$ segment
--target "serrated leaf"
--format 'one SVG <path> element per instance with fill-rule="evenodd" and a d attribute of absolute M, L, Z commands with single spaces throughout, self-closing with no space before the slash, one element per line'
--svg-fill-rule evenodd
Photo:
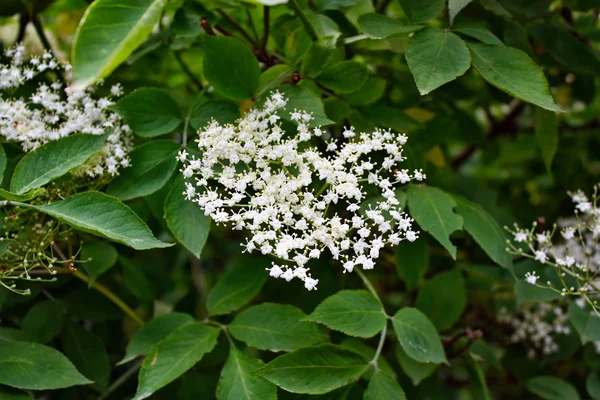
<path fill-rule="evenodd" d="M 333 345 L 323 345 L 319 346 L 301 348 L 276 358 L 263 367 L 254 372 L 284 389 L 292 393 L 313 394 L 321 394 L 326 393 L 355 381 L 367 370 L 368 364 L 361 356 L 351 351 L 343 349 Z"/>
<path fill-rule="evenodd" d="M 387 321 L 381 305 L 375 297 L 369 292 L 365 290 L 343 290 L 327 298 L 312 312 L 308 318 L 309 320 L 321 323 L 332 329 L 340 331 L 351 336 L 366 337 L 364 338 L 372 337 L 382 330 Z"/>
<path fill-rule="evenodd" d="M 583 343 L 600 341 L 600 318 L 587 306 L 584 308 L 579 307 L 576 303 L 570 303 L 568 310 L 569 320 L 578 332 L 582 342 Z"/>
<path fill-rule="evenodd" d="M 438 28 L 427 28 L 416 33 L 409 41 L 406 47 L 406 59 L 420 93 L 424 95 L 464 74 L 470 67 L 470 57 L 468 49 L 463 40 L 452 32 Z"/>
<path fill-rule="evenodd" d="M 403 10 L 412 23 L 421 23 L 435 18 L 441 14 L 445 7 L 445 0 L 400 0 L 400 3 Z"/>
<path fill-rule="evenodd" d="M 45 205 L 33 206 L 37 210 L 59 219 L 80 230 L 124 244 L 138 250 L 169 247 L 173 244 L 163 242 L 155 238 L 147 226 L 131 209 L 114 197 L 98 192 L 90 191 L 69 197 L 64 200 Z"/>
<path fill-rule="evenodd" d="M 366 81 L 369 75 L 367 67 L 362 63 L 354 61 L 343 61 L 324 69 L 316 78 L 318 82 L 327 88 L 342 93 L 347 93 L 352 92 L 360 88 Z"/>
<path fill-rule="evenodd" d="M 60 332 L 62 324 L 63 310 L 60 304 L 53 301 L 44 301 L 36 304 L 28 310 L 21 324 L 21 328 L 26 331 L 38 342 L 43 343 L 47 343 L 52 339 Z"/>
<path fill-rule="evenodd" d="M 464 280 L 459 269 L 454 269 L 449 271 L 440 273 L 425 282 L 420 288 L 416 301 L 416 307 L 424 313 L 435 325 L 437 329 L 441 331 L 450 328 L 454 323 L 458 321 L 466 306 L 467 296 Z"/>
<path fill-rule="evenodd" d="M 155 25 L 160 19 L 163 8 L 167 2 L 166 0 L 95 0 L 87 9 L 78 26 L 72 48 L 72 56 L 74 87 L 80 89 L 88 86 L 98 79 L 106 77 L 132 54 L 135 49 L 146 40 Z"/>
<path fill-rule="evenodd" d="M 380 372 L 374 374 L 370 380 L 364 395 L 364 400 L 378 400 L 382 399 L 391 400 L 406 400 L 406 396 L 400 385 L 398 383 L 394 378 L 380 371 Z"/>
<path fill-rule="evenodd" d="M 248 258 L 244 258 L 237 261 L 231 269 L 223 275 L 217 283 L 211 290 L 208 295 L 206 303 L 207 309 L 211 315 L 220 315 L 227 314 L 240 308 L 252 299 L 260 290 L 266 281 L 268 274 L 265 270 L 267 266 L 264 259 Z"/>
<path fill-rule="evenodd" d="M 314 42 L 312 42 L 306 53 L 302 62 L 302 66 L 301 70 L 304 75 L 311 76 L 318 75 L 329 62 L 336 47 L 336 41 L 334 37 L 324 37 L 326 38 L 321 38 Z"/>
<path fill-rule="evenodd" d="M 0 341 L 0 384 L 22 389 L 37 390 L 59 389 L 77 385 L 84 385 L 92 382 L 77 371 L 73 365 L 65 356 L 55 349 L 39 344 L 16 341 L 8 342 Z"/>
<path fill-rule="evenodd" d="M 175 312 L 159 316 L 142 326 L 134 335 L 129 342 L 126 349 L 126 353 L 124 357 L 118 364 L 119 365 L 129 362 L 139 356 L 147 354 L 151 349 L 155 345 L 174 331 L 194 321 L 193 317 L 188 314 L 180 313 Z"/>
<path fill-rule="evenodd" d="M 152 348 L 143 363 L 139 375 L 138 388 L 134 400 L 140 400 L 149 397 L 156 391 L 176 379 L 202 359 L 204 355 L 212 350 L 216 344 L 220 329 L 206 326 L 198 321 L 185 325 L 170 334 Z"/>
<path fill-rule="evenodd" d="M 249 308 L 239 313 L 228 326 L 228 330 L 233 337 L 257 349 L 275 351 L 290 351 L 327 340 L 327 335 L 312 322 L 302 320 L 307 317 L 299 308 L 289 305 L 270 303 L 265 303 Z"/>
<path fill-rule="evenodd" d="M 395 247 L 396 263 L 396 270 L 398 275 L 405 283 L 409 290 L 416 288 L 421 282 L 429 265 L 429 250 L 426 238 L 421 238 L 413 243 L 406 241 L 402 241 Z"/>
<path fill-rule="evenodd" d="M 407 34 L 418 31 L 424 27 L 421 25 L 411 25 L 402 20 L 391 18 L 382 14 L 372 13 L 359 15 L 358 22 L 360 27 L 367 36 L 372 39 L 382 39 L 389 36 Z"/>
<path fill-rule="evenodd" d="M 474 400 L 493 400 L 486 382 L 485 375 L 481 367 L 477 361 L 469 354 L 466 354 L 462 357 L 465 361 L 470 378 L 471 382 L 472 391 Z"/>
<path fill-rule="evenodd" d="M 264 366 L 264 362 L 249 355 L 239 350 L 231 343 L 230 348 L 229 356 L 221 372 L 216 395 L 218 400 L 277 400 L 277 387 L 265 379 L 253 374 L 254 371 Z"/>
<path fill-rule="evenodd" d="M 325 114 L 322 100 L 310 90 L 301 86 L 283 85 L 278 89 L 288 100 L 286 107 L 286 111 L 280 111 L 279 116 L 288 121 L 291 121 L 290 112 L 294 112 L 294 109 L 303 110 L 312 114 L 313 119 L 310 121 L 309 126 L 329 125 L 334 123 Z"/>
<path fill-rule="evenodd" d="M 209 81 L 216 91 L 227 97 L 237 100 L 245 100 L 251 98 L 258 87 L 260 76 L 260 69 L 256 58 L 249 48 L 241 41 L 232 37 L 206 35 L 204 38 L 204 45 L 203 68 L 205 78 Z"/>
<path fill-rule="evenodd" d="M 463 225 L 463 218 L 452 210 L 457 204 L 452 197 L 439 189 L 427 186 L 410 186 L 407 193 L 408 197 L 408 206 L 410 210 L 410 214 L 417 222 L 422 229 L 428 232 L 442 244 L 449 252 L 453 258 L 456 258 L 456 247 L 450 242 L 449 237 L 456 230 L 462 229 Z"/>
<path fill-rule="evenodd" d="M 32 189 L 22 194 L 14 193 L 0 188 L 0 197 L 1 197 L 7 200 L 13 201 L 24 202 L 29 201 L 35 198 L 46 191 L 44 188 L 38 188 Z"/>
<path fill-rule="evenodd" d="M 215 100 L 210 100 L 194 107 L 190 114 L 190 126 L 196 130 L 204 128 L 210 123 L 211 119 L 214 119 L 222 125 L 235 122 L 240 116 L 240 112 L 238 104 L 230 100 L 222 99 L 217 99 Z"/>
<path fill-rule="evenodd" d="M 97 278 L 115 265 L 117 261 L 118 255 L 117 250 L 110 243 L 104 242 L 95 242 L 93 243 L 86 243 L 81 249 L 80 258 L 84 263 L 82 264 L 84 269 L 87 273 L 89 278 L 89 288 Z"/>
<path fill-rule="evenodd" d="M 527 54 L 520 50 L 505 46 L 498 46 L 476 43 L 469 43 L 468 47 L 470 51 L 473 65 L 485 80 L 494 86 L 520 99 L 551 111 L 562 111 L 555 103 L 549 90 L 547 81 L 542 71 Z"/>
<path fill-rule="evenodd" d="M 535 132 L 537 145 L 541 152 L 547 172 L 552 176 L 551 170 L 552 162 L 557 151 L 559 142 L 558 119 L 556 113 L 537 107 L 535 108 Z"/>
<path fill-rule="evenodd" d="M 569 383 L 559 378 L 551 376 L 539 376 L 530 379 L 526 382 L 526 386 L 529 391 L 546 400 L 579 400 L 580 397 L 576 389 Z"/>
<path fill-rule="evenodd" d="M 472 0 L 448 0 L 448 11 L 450 23 L 450 25 L 452 25 L 457 14 L 469 4 Z"/>
<path fill-rule="evenodd" d="M 164 217 L 169 229 L 177 240 L 182 245 L 199 259 L 209 234 L 211 226 L 211 221 L 210 217 L 206 216 L 198 204 L 185 198 L 183 194 L 186 189 L 183 177 L 180 174 L 176 179 L 166 199 L 164 206 Z"/>
<path fill-rule="evenodd" d="M 393 326 L 401 346 L 408 356 L 421 363 L 448 363 L 438 334 L 435 327 L 429 319 L 421 312 L 415 308 L 405 307 L 397 312 L 392 319 Z"/>
<path fill-rule="evenodd" d="M 433 363 L 423 363 L 419 362 L 408 356 L 401 346 L 396 346 L 396 356 L 399 363 L 401 367 L 403 372 L 410 378 L 414 386 L 417 386 L 423 380 L 431 375 L 437 368 L 439 364 Z"/>
<path fill-rule="evenodd" d="M 101 149 L 109 135 L 99 135 L 77 134 L 62 138 L 58 140 L 49 142 L 24 156 L 16 166 L 10 184 L 11 191 L 19 195 L 46 184 L 68 172 L 72 169 L 84 163 L 88 158 Z"/>
<path fill-rule="evenodd" d="M 512 258 L 506 250 L 506 237 L 505 232 L 500 226 L 496 220 L 479 205 L 459 196 L 453 196 L 457 203 L 455 211 L 462 216 L 464 223 L 464 228 L 473 238 L 492 260 L 503 267 L 508 269 L 512 268 Z"/>
<path fill-rule="evenodd" d="M 111 367 L 107 352 L 103 342 L 97 335 L 72 322 L 67 321 L 61 334 L 62 342 L 62 347 L 65 353 L 77 368 L 88 378 L 94 382 L 91 386 L 103 394 L 108 387 Z"/>
<path fill-rule="evenodd" d="M 169 94 L 163 90 L 152 88 L 141 88 L 122 98 L 115 104 L 111 108 L 120 115 L 130 128 L 139 136 L 149 138 L 159 136 L 170 132 L 177 128 L 182 121 L 180 108 L 173 98 Z"/>
<path fill-rule="evenodd" d="M 482 24 L 473 22 L 462 21 L 453 27 L 453 31 L 458 32 L 463 34 L 474 38 L 484 43 L 495 45 L 504 46 L 504 43 L 499 39 Z"/>
<path fill-rule="evenodd" d="M 164 140 L 159 140 L 147 143 L 134 149 L 130 154 L 132 166 L 121 171 L 120 174 L 111 181 L 107 189 L 107 193 L 116 197 L 122 200 L 127 200 L 152 194 L 161 188 L 167 183 L 177 166 L 177 161 L 176 157 L 179 147 L 175 142 Z"/>

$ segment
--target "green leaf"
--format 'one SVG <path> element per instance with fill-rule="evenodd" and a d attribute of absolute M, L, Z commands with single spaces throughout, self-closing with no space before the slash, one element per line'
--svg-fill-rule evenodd
<path fill-rule="evenodd" d="M 473 395 L 474 400 L 493 400 L 486 382 L 485 375 L 481 367 L 477 361 L 469 354 L 466 354 L 462 357 L 465 361 L 470 378 Z"/>
<path fill-rule="evenodd" d="M 95 0 L 87 9 L 77 29 L 72 48 L 71 61 L 72 59 L 74 86 L 78 89 L 87 87 L 98 79 L 106 77 L 133 53 L 136 48 L 145 41 L 160 18 L 163 8 L 167 2 L 166 0 Z"/>
<path fill-rule="evenodd" d="M 582 343 L 600 341 L 600 318 L 587 306 L 584 308 L 579 307 L 576 303 L 572 302 L 569 306 L 568 310 L 569 320 L 578 332 L 581 339 Z"/>
<path fill-rule="evenodd" d="M 468 44 L 472 59 L 472 63 L 484 79 L 494 86 L 520 99 L 551 111 L 561 111 L 555 103 L 550 93 L 546 79 L 540 68 L 523 51 L 506 46 L 497 46 L 475 43 Z"/>
<path fill-rule="evenodd" d="M 396 346 L 396 356 L 399 363 L 403 371 L 411 380 L 414 386 L 417 386 L 423 380 L 432 374 L 437 368 L 439 364 L 433 363 L 423 363 L 416 361 L 412 358 L 408 356 L 401 346 Z"/>
<path fill-rule="evenodd" d="M 62 332 L 62 347 L 65 353 L 77 368 L 88 378 L 94 382 L 91 386 L 103 394 L 108 387 L 111 368 L 110 363 L 106 349 L 100 337 L 77 324 L 67 321 Z"/>
<path fill-rule="evenodd" d="M 438 334 L 435 327 L 427 317 L 421 312 L 415 308 L 405 307 L 397 312 L 392 319 L 393 326 L 401 346 L 408 356 L 419 362 L 426 363 L 430 362 L 435 363 L 448 363 Z"/>
<path fill-rule="evenodd" d="M 448 0 L 448 11 L 449 15 L 450 25 L 452 25 L 457 14 L 469 4 L 472 0 Z"/>
<path fill-rule="evenodd" d="M 6 154 L 2 145 L 0 145 L 0 183 L 2 183 L 7 164 L 7 158 Z"/>
<path fill-rule="evenodd" d="M 155 295 L 155 291 L 151 282 L 144 272 L 141 266 L 126 258 L 119 255 L 119 263 L 121 267 L 124 286 L 141 301 L 146 304 L 152 304 Z"/>
<path fill-rule="evenodd" d="M 220 315 L 227 314 L 240 308 L 250 301 L 260 290 L 264 284 L 268 276 L 264 259 L 254 258 L 244 258 L 238 260 L 230 270 L 224 274 L 208 294 L 206 305 L 207 309 L 211 315 Z"/>
<path fill-rule="evenodd" d="M 310 90 L 302 86 L 286 85 L 282 85 L 279 90 L 288 100 L 286 107 L 286 111 L 280 111 L 279 115 L 284 120 L 291 121 L 290 111 L 291 112 L 295 111 L 293 109 L 304 110 L 311 114 L 313 118 L 309 124 L 311 127 L 318 126 L 330 125 L 334 122 L 328 119 L 324 111 L 324 107 L 320 97 Z"/>
<path fill-rule="evenodd" d="M 92 382 L 80 374 L 66 357 L 57 350 L 40 344 L 15 341 L 11 342 L 0 341 L 0 384 L 22 389 L 39 390 L 59 389 L 76 385 L 84 385 Z"/>
<path fill-rule="evenodd" d="M 530 31 L 532 36 L 541 41 L 545 48 L 555 60 L 562 64 L 569 70 L 578 74 L 584 74 L 597 75 L 600 68 L 600 60 L 589 45 L 584 44 L 581 40 L 576 37 L 577 33 L 572 31 L 566 27 L 540 23 L 531 26 Z"/>
<path fill-rule="evenodd" d="M 437 17 L 441 14 L 445 7 L 445 0 L 400 0 L 400 3 L 403 10 L 412 23 L 419 23 L 428 21 Z"/>
<path fill-rule="evenodd" d="M 11 181 L 10 190 L 18 194 L 22 194 L 39 187 L 65 174 L 74 168 L 84 163 L 88 158 L 101 149 L 108 135 L 89 135 L 77 134 L 49 142 L 24 156 L 16 166 Z"/>
<path fill-rule="evenodd" d="M 552 162 L 557 151 L 559 142 L 558 121 L 557 115 L 553 112 L 537 107 L 535 108 L 535 132 L 537 144 L 541 152 L 547 172 L 552 176 L 551 170 Z"/>
<path fill-rule="evenodd" d="M 309 76 L 313 76 L 318 75 L 329 62 L 336 47 L 336 41 L 334 37 L 325 37 L 311 43 L 302 61 L 302 66 L 301 70 L 304 75 Z"/>
<path fill-rule="evenodd" d="M 361 14 L 358 19 L 358 23 L 363 32 L 371 39 L 382 39 L 394 35 L 401 35 L 411 33 L 420 30 L 424 26 L 407 24 L 406 22 L 399 19 L 394 19 L 384 15 L 375 13 Z"/>
<path fill-rule="evenodd" d="M 124 357 L 118 364 L 119 365 L 129 362 L 139 356 L 147 354 L 151 349 L 155 345 L 177 329 L 194 321 L 193 317 L 188 314 L 180 313 L 175 312 L 159 316 L 142 326 L 134 335 L 129 342 L 126 349 L 126 353 Z"/>
<path fill-rule="evenodd" d="M 239 313 L 228 326 L 228 330 L 234 338 L 244 342 L 248 345 L 257 349 L 275 351 L 288 351 L 322 342 L 327 341 L 327 336 L 316 324 L 303 320 L 306 316 L 299 308 L 289 305 L 270 303 L 264 303 L 249 308 Z"/>
<path fill-rule="evenodd" d="M 406 397 L 401 387 L 394 378 L 382 372 L 379 372 L 374 374 L 370 380 L 364 395 L 364 400 L 378 400 L 382 399 L 391 400 L 406 400 Z"/>
<path fill-rule="evenodd" d="M 140 370 L 138 388 L 134 400 L 139 400 L 149 397 L 156 391 L 176 379 L 202 359 L 204 355 L 212 350 L 216 344 L 220 329 L 206 326 L 200 322 L 194 322 L 185 325 L 170 334 L 151 349 L 144 361 Z"/>
<path fill-rule="evenodd" d="M 263 367 L 254 372 L 289 392 L 307 394 L 323 394 L 346 385 L 355 381 L 367 370 L 368 364 L 361 356 L 351 351 L 327 344 L 319 346 L 301 348 L 276 358 Z"/>
<path fill-rule="evenodd" d="M 453 31 L 461 33 L 467 35 L 476 39 L 484 43 L 495 45 L 504 46 L 504 43 L 499 39 L 492 33 L 482 24 L 473 22 L 462 21 L 453 27 Z"/>
<path fill-rule="evenodd" d="M 398 275 L 406 284 L 408 290 L 412 290 L 420 284 L 429 266 L 429 250 L 426 238 L 422 238 L 414 242 L 403 241 L 395 248 L 396 262 L 396 270 Z"/>
<path fill-rule="evenodd" d="M 232 344 L 230 344 L 229 356 L 221 372 L 216 394 L 217 400 L 277 400 L 277 387 L 263 378 L 253 374 L 254 371 L 264 366 L 264 362 L 249 355 L 239 350 Z"/>
<path fill-rule="evenodd" d="M 575 388 L 569 383 L 559 378 L 551 376 L 539 376 L 530 379 L 526 382 L 526 386 L 529 391 L 546 400 L 579 400 L 580 397 Z"/>
<path fill-rule="evenodd" d="M 32 189 L 22 194 L 17 194 L 0 188 L 0 197 L 4 198 L 4 199 L 12 201 L 25 202 L 29 201 L 35 198 L 46 191 L 44 188 L 40 188 Z"/>
<path fill-rule="evenodd" d="M 190 200 L 186 200 L 183 194 L 186 190 L 183 177 L 180 174 L 175 180 L 164 204 L 164 217 L 169 229 L 177 240 L 182 245 L 199 259 L 212 225 L 210 217 L 206 216 L 198 204 Z"/>
<path fill-rule="evenodd" d="M 211 119 L 213 119 L 222 125 L 226 124 L 233 123 L 240 118 L 240 112 L 238 104 L 230 100 L 222 99 L 218 99 L 214 100 L 210 100 L 194 107 L 190 114 L 190 126 L 197 130 L 204 128 L 210 123 Z"/>
<path fill-rule="evenodd" d="M 250 49 L 239 40 L 231 37 L 206 35 L 204 38 L 204 48 L 203 66 L 205 78 L 209 81 L 216 91 L 227 97 L 237 100 L 245 100 L 251 98 L 258 87 L 260 76 L 260 69 L 257 61 Z"/>
<path fill-rule="evenodd" d="M 4 386 L 0 386 L 0 398 L 4 400 L 33 400 L 32 395 L 26 392 Z"/>
<path fill-rule="evenodd" d="M 451 32 L 438 28 L 427 28 L 416 33 L 409 41 L 406 47 L 406 59 L 420 93 L 424 95 L 464 74 L 470 67 L 470 58 L 468 49 L 464 41 L 458 36 Z"/>
<path fill-rule="evenodd" d="M 372 361 L 374 358 L 376 353 L 376 349 L 367 344 L 361 339 L 349 337 L 339 343 L 339 347 L 350 350 L 362 356 L 364 361 Z M 381 372 L 393 377 L 397 376 L 387 360 L 382 356 L 380 356 L 377 361 L 378 367 Z M 369 380 L 375 371 L 374 369 L 370 369 L 365 372 L 362 378 Z"/>
<path fill-rule="evenodd" d="M 459 269 L 456 268 L 449 271 L 440 273 L 425 282 L 420 289 L 416 301 L 416 307 L 424 313 L 435 325 L 437 329 L 441 331 L 450 328 L 454 323 L 458 321 L 466 306 L 467 296 L 464 280 Z"/>
<path fill-rule="evenodd" d="M 354 91 L 360 88 L 366 81 L 369 75 L 367 67 L 362 63 L 354 61 L 343 61 L 327 68 L 321 73 L 316 78 L 318 82 L 327 88 L 342 93 L 346 93 Z"/>
<path fill-rule="evenodd" d="M 118 254 L 114 246 L 106 242 L 95 242 L 93 243 L 86 243 L 81 250 L 80 259 L 85 262 L 82 264 L 90 279 L 88 287 L 91 287 L 92 283 L 101 275 L 107 271 L 115 265 L 117 260 Z"/>
<path fill-rule="evenodd" d="M 175 142 L 164 140 L 159 140 L 147 143 L 136 148 L 130 153 L 131 162 L 132 166 L 122 170 L 120 174 L 111 181 L 107 189 L 107 193 L 116 197 L 122 200 L 127 200 L 152 194 L 161 188 L 167 183 L 177 166 L 177 154 L 179 147 Z"/>
<path fill-rule="evenodd" d="M 64 200 L 45 205 L 33 206 L 37 210 L 52 216 L 65 222 L 80 230 L 124 244 L 138 250 L 168 247 L 172 245 L 156 239 L 143 221 L 131 209 L 114 197 L 98 192 L 90 191 L 69 197 Z"/>
<path fill-rule="evenodd" d="M 358 106 L 365 106 L 373 103 L 380 99 L 385 93 L 387 83 L 386 79 L 376 78 L 371 75 L 361 88 L 354 92 L 345 96 L 345 100 L 351 105 Z"/>
<path fill-rule="evenodd" d="M 61 330 L 63 313 L 62 307 L 56 302 L 47 300 L 47 301 L 39 302 L 29 309 L 21 324 L 21 328 L 33 336 L 37 342 L 46 343 L 53 339 Z"/>
<path fill-rule="evenodd" d="M 410 186 L 407 193 L 408 197 L 408 204 L 411 216 L 414 218 L 422 229 L 428 232 L 442 244 L 449 252 L 453 258 L 456 258 L 456 247 L 450 242 L 449 237 L 456 230 L 462 229 L 463 225 L 463 218 L 452 210 L 457 204 L 452 197 L 439 189 L 427 186 Z"/>
<path fill-rule="evenodd" d="M 594 399 L 600 399 L 600 378 L 598 372 L 591 372 L 588 376 L 586 380 L 586 389 L 589 395 Z"/>
<path fill-rule="evenodd" d="M 120 115 L 130 128 L 139 136 L 149 138 L 168 133 L 177 128 L 182 121 L 180 108 L 173 98 L 169 94 L 163 90 L 152 88 L 141 88 L 122 98 L 115 104 L 111 108 Z"/>
<path fill-rule="evenodd" d="M 366 338 L 374 336 L 382 330 L 387 321 L 381 305 L 375 297 L 369 292 L 365 290 L 342 290 L 324 300 L 310 315 L 308 319 L 325 325 L 331 329 L 340 331 L 351 336 L 363 337 Z"/>
<path fill-rule="evenodd" d="M 462 216 L 464 223 L 464 228 L 473 238 L 492 260 L 503 267 L 508 269 L 512 268 L 512 258 L 506 250 L 506 237 L 505 232 L 500 226 L 496 220 L 479 205 L 464 198 L 459 196 L 453 196 L 457 204 L 455 209 L 458 214 Z"/>

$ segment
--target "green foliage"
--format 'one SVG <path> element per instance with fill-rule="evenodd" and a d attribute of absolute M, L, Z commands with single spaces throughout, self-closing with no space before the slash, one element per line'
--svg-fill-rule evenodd
<path fill-rule="evenodd" d="M 545 400 L 562 400 L 567 399 L 578 400 L 581 398 L 573 386 L 561 379 L 549 376 L 538 376 L 528 380 L 526 384 L 528 390 Z"/>
<path fill-rule="evenodd" d="M 153 88 L 141 88 L 122 98 L 112 107 L 124 120 L 133 131 L 140 136 L 148 138 L 162 135 L 170 132 L 177 128 L 182 121 L 180 107 L 165 91 Z"/>
<path fill-rule="evenodd" d="M 177 166 L 176 156 L 179 149 L 176 143 L 165 140 L 153 141 L 138 147 L 132 151 L 130 155 L 133 166 L 124 170 L 121 174 L 111 181 L 107 189 L 107 193 L 116 197 L 122 200 L 127 200 L 152 194 L 163 187 L 169 180 Z"/>
<path fill-rule="evenodd" d="M 340 331 L 350 336 L 365 337 L 372 337 L 381 331 L 387 322 L 385 315 L 378 300 L 370 293 L 364 290 L 345 290 L 339 292 L 323 301 L 310 315 L 310 320 L 321 323 L 332 329 Z"/>
<path fill-rule="evenodd" d="M 285 390 L 295 393 L 316 394 L 326 393 L 355 381 L 366 371 L 368 365 L 359 354 L 332 345 L 322 345 L 311 347 L 304 347 L 278 357 L 261 368 L 256 370 L 256 374 L 274 383 Z"/>
<path fill-rule="evenodd" d="M 105 242 L 95 242 L 83 246 L 81 250 L 81 259 L 85 261 L 83 267 L 90 278 L 89 287 L 91 287 L 93 283 L 98 277 L 106 272 L 117 263 L 118 253 L 114 246 Z"/>
<path fill-rule="evenodd" d="M 293 306 L 273 303 L 264 303 L 249 308 L 239 313 L 228 326 L 228 330 L 233 337 L 257 349 L 275 351 L 291 351 L 299 348 L 326 341 L 327 337 L 321 329 L 314 323 L 305 320 L 306 316 L 302 311 Z"/>
<path fill-rule="evenodd" d="M 36 304 L 36 305 L 29 309 L 21 324 L 21 328 L 26 331 L 37 341 L 41 343 L 46 343 L 53 339 L 61 330 L 63 315 L 63 309 L 58 303 L 50 301 L 44 301 Z"/>
<path fill-rule="evenodd" d="M 56 141 L 49 142 L 23 157 L 14 170 L 11 182 L 11 191 L 16 193 L 22 195 L 31 190 L 44 185 L 53 180 L 62 176 L 72 169 L 84 163 L 89 157 L 98 152 L 106 140 L 109 135 L 78 135 L 74 136 L 69 136 Z"/>
<path fill-rule="evenodd" d="M 73 364 L 65 356 L 55 349 L 40 344 L 15 341 L 0 341 L 0 383 L 6 385 L 17 388 L 35 390 L 55 389 L 92 383 L 74 368 Z"/>
<path fill-rule="evenodd" d="M 428 363 L 448 363 L 443 350 L 439 336 L 432 322 L 422 313 L 416 309 L 407 307 L 400 310 L 393 316 L 392 320 L 393 326 L 401 346 L 405 353 L 417 362 Z"/>
<path fill-rule="evenodd" d="M 252 372 L 264 366 L 263 362 L 239 350 L 231 343 L 228 358 L 222 369 L 217 390 L 217 399 L 235 400 L 239 399 L 244 400 L 273 400 L 277 398 L 276 386 L 261 377 L 255 376 Z"/>
<path fill-rule="evenodd" d="M 382 372 L 378 372 L 370 379 L 364 398 L 366 400 L 386 399 L 395 400 L 405 400 L 406 397 L 402 389 L 395 379 Z"/>
<path fill-rule="evenodd" d="M 416 307 L 421 311 L 433 322 L 437 329 L 441 331 L 446 330 L 458 321 L 466 306 L 467 297 L 464 280 L 459 269 L 455 269 L 445 272 L 443 272 L 428 280 L 421 286 L 416 301 Z"/>

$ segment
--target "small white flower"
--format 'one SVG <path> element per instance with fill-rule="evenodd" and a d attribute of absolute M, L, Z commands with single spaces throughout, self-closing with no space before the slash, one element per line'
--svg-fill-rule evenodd
<path fill-rule="evenodd" d="M 318 284 L 318 280 L 310 277 L 308 277 L 304 279 L 304 285 L 307 290 L 312 291 L 314 288 L 316 291 L 316 285 Z"/>
<path fill-rule="evenodd" d="M 539 278 L 539 276 L 536 276 L 535 272 L 533 273 L 528 272 L 527 274 L 526 272 L 526 282 L 534 286 Z"/>

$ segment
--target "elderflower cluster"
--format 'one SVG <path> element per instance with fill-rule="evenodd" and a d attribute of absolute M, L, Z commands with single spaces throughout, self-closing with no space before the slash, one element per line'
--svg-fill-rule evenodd
<path fill-rule="evenodd" d="M 511 316 L 505 308 L 502 308 L 497 318 L 498 322 L 509 325 L 513 330 L 509 340 L 513 343 L 523 343 L 532 347 L 528 350 L 528 358 L 534 358 L 540 354 L 546 355 L 555 353 L 559 351 L 559 346 L 555 339 L 555 335 L 561 334 L 568 335 L 572 332 L 568 322 L 568 315 L 563 308 L 546 303 L 539 303 L 526 306 L 517 314 Z"/>
<path fill-rule="evenodd" d="M 119 97 L 123 90 L 117 85 L 112 88 L 110 97 L 94 98 L 95 87 L 91 87 L 85 90 L 73 91 L 64 87 L 63 83 L 57 81 L 50 84 L 41 83 L 33 93 L 26 98 L 13 97 L 17 89 L 40 74 L 46 71 L 64 72 L 69 73 L 71 69 L 70 65 L 63 66 L 55 60 L 52 54 L 47 52 L 40 57 L 35 57 L 25 60 L 23 46 L 17 46 L 4 52 L 8 62 L 0 66 L 0 137 L 6 141 L 18 143 L 25 152 L 31 151 L 46 143 L 77 133 L 99 135 L 111 132 L 102 149 L 83 164 L 71 172 L 75 176 L 84 176 L 95 178 L 106 174 L 117 175 L 120 168 L 130 166 L 128 154 L 132 146 L 132 136 L 129 127 L 123 123 L 117 114 L 108 109 L 113 103 L 112 97 Z"/>
<path fill-rule="evenodd" d="M 564 287 L 560 288 L 553 288 L 551 282 L 546 282 L 546 287 L 558 292 L 563 296 L 576 296 L 596 308 L 596 302 L 595 298 L 600 292 L 600 280 L 598 275 L 600 271 L 600 255 L 598 244 L 600 237 L 600 209 L 597 205 L 599 186 L 595 186 L 593 197 L 591 201 L 582 190 L 569 194 L 575 205 L 574 217 L 560 220 L 551 230 L 540 231 L 535 222 L 530 230 L 519 228 L 516 224 L 514 230 L 509 230 L 513 236 L 513 240 L 509 242 L 508 252 L 533 259 L 554 269 Z M 541 278 L 534 272 L 527 272 L 524 279 L 531 284 L 544 287 L 537 282 Z M 556 232 L 560 232 L 560 237 L 555 240 Z"/>
<path fill-rule="evenodd" d="M 341 263 L 345 272 L 352 272 L 354 268 L 373 269 L 382 248 L 388 244 L 393 246 L 404 240 L 415 241 L 419 234 L 411 228 L 413 219 L 401 211 L 394 190 L 394 185 L 425 180 L 423 171 L 396 170 L 398 163 L 404 160 L 402 149 L 408 138 L 404 135 L 379 130 L 369 133 L 357 133 L 351 127 L 343 132 L 344 140 L 312 143 L 310 139 L 322 137 L 325 133 L 319 128 L 310 128 L 312 116 L 305 111 L 294 110 L 290 118 L 299 125 L 293 136 L 281 128 L 279 113 L 285 108 L 287 100 L 279 93 L 273 93 L 261 109 L 251 110 L 234 125 L 222 125 L 214 121 L 200 131 L 197 141 L 201 156 L 197 158 L 184 151 L 178 157 L 184 164 L 183 174 L 187 181 L 184 197 L 197 203 L 217 224 L 228 224 L 237 230 L 247 230 L 250 235 L 245 246 L 247 252 L 257 251 L 284 260 L 285 264 L 272 264 L 270 276 L 290 281 L 295 278 L 302 280 L 306 289 L 313 290 L 319 282 L 309 273 L 308 262 L 325 254 Z M 379 196 L 377 201 L 365 207 L 360 205 L 366 200 L 367 193 Z"/>

